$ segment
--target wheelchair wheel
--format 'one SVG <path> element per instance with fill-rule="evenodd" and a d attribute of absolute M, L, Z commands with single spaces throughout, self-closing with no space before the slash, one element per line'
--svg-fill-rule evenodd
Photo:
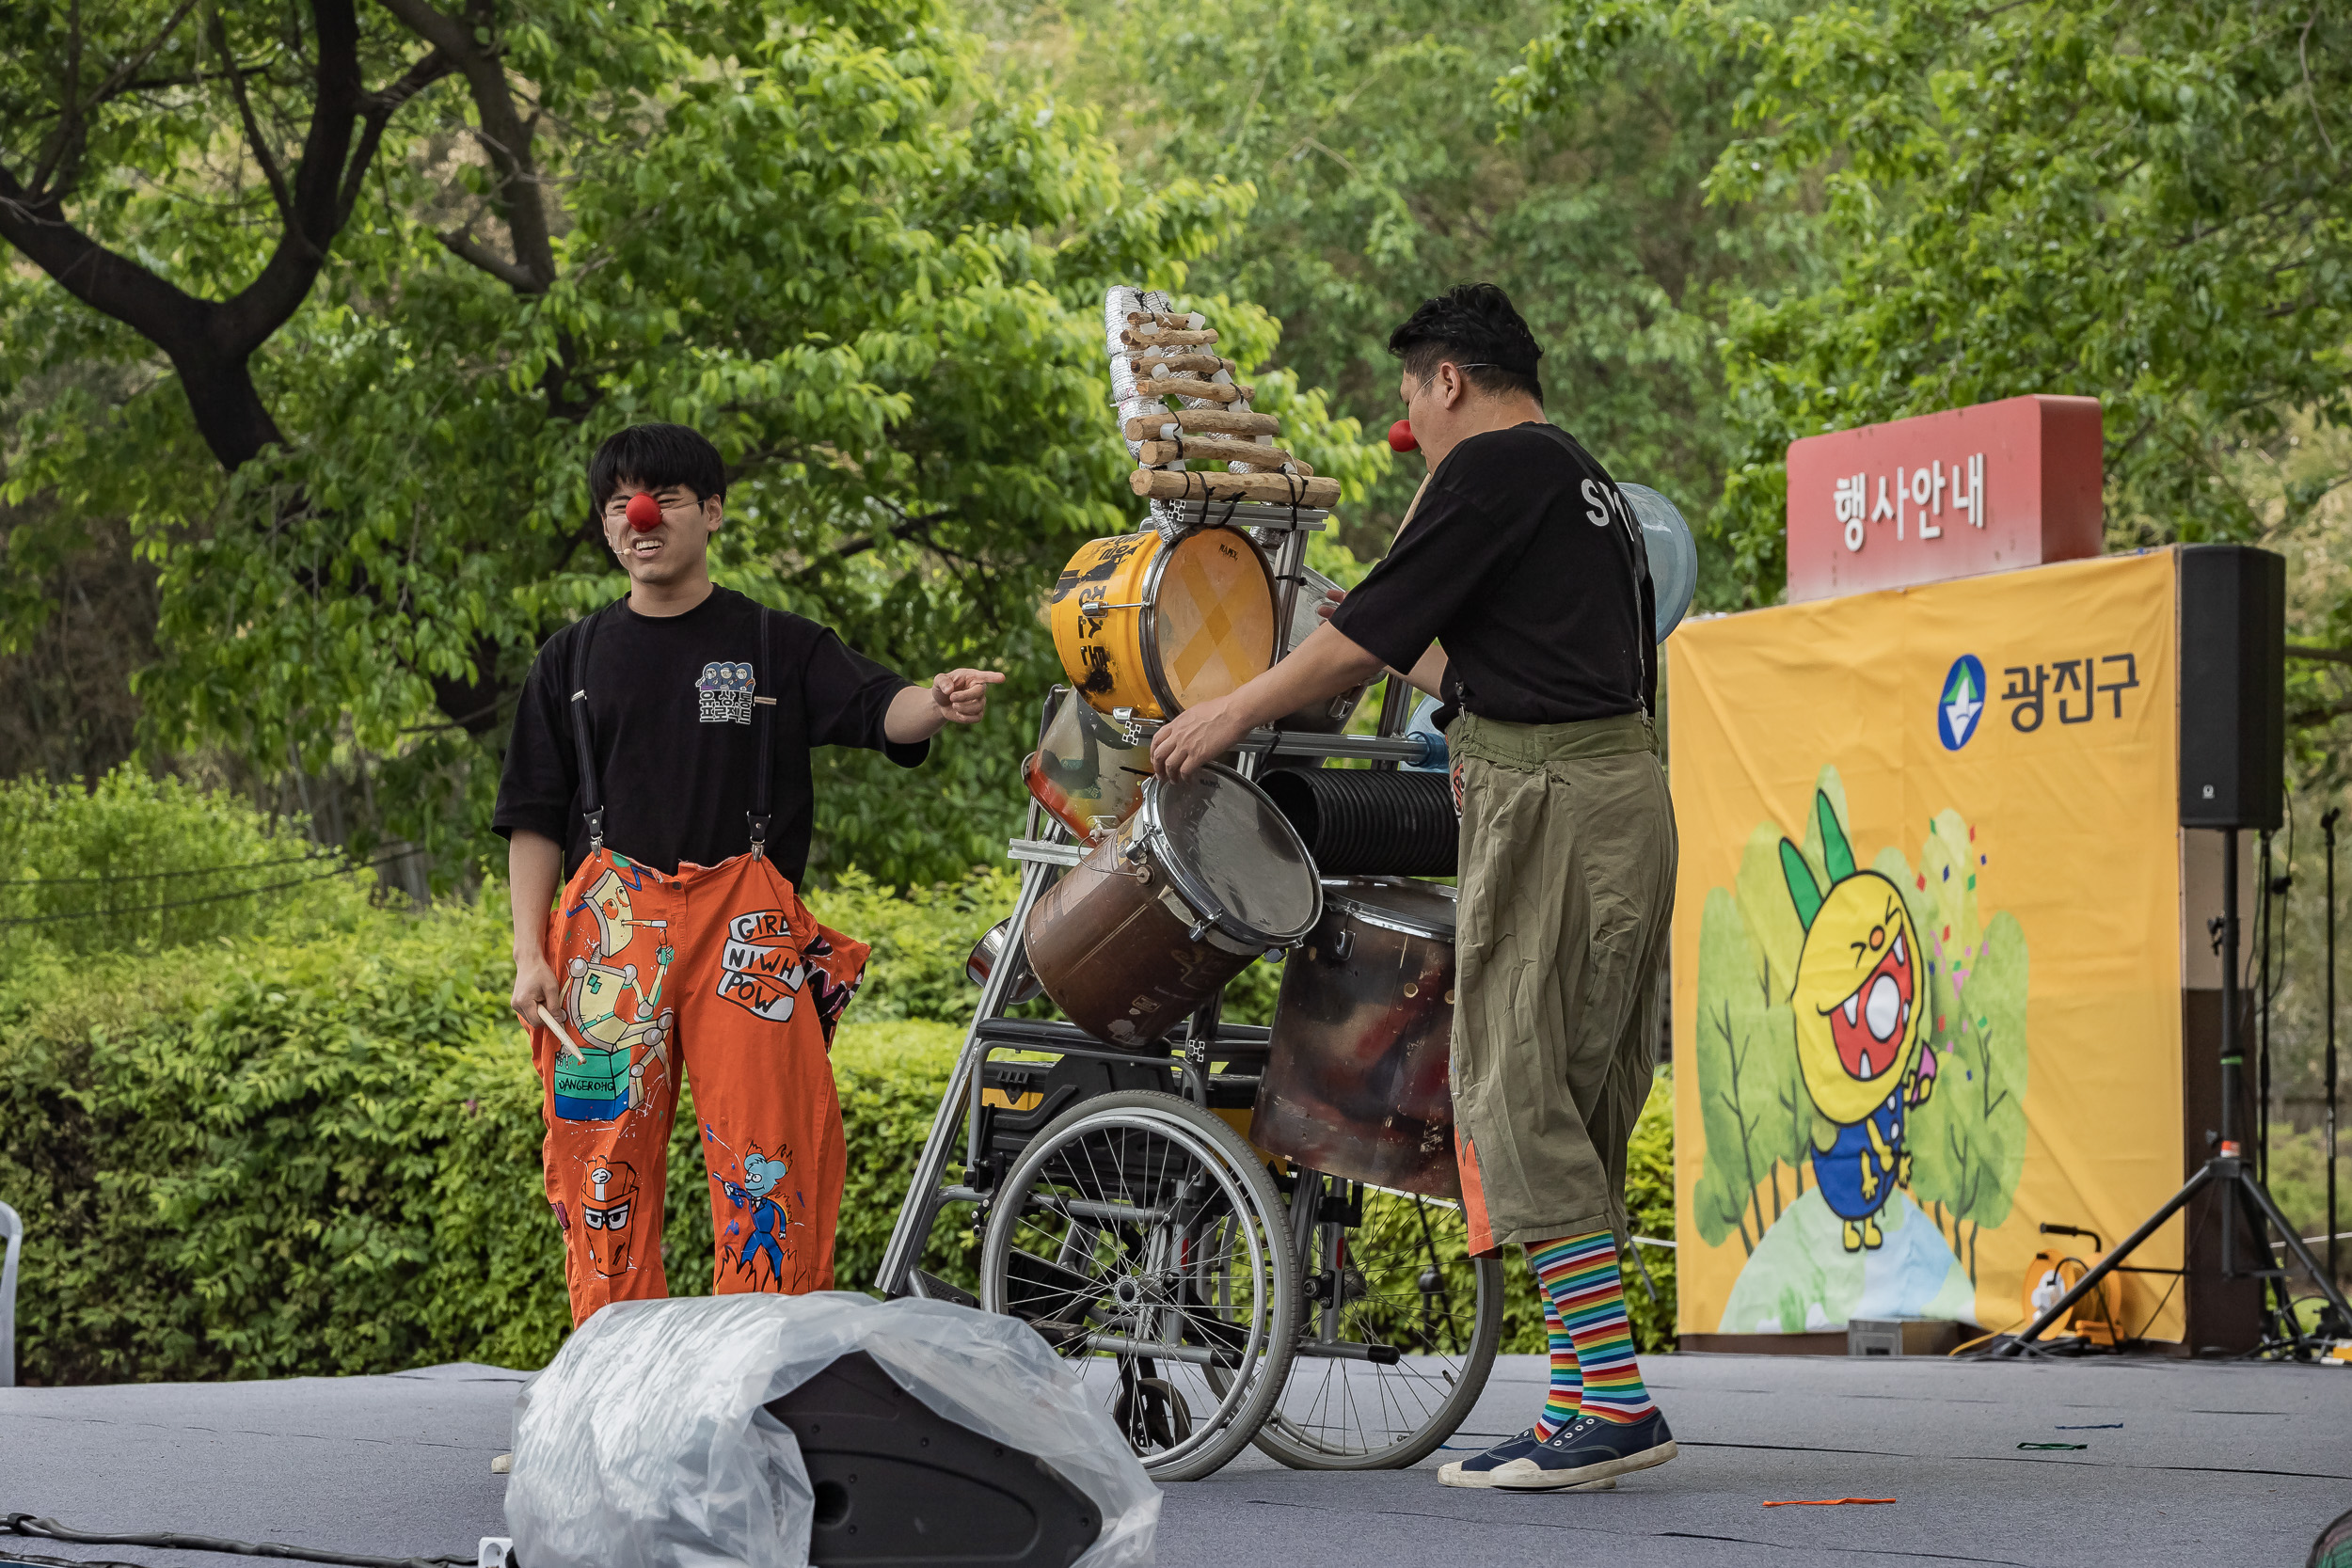
<path fill-rule="evenodd" d="M 1052 1122 L 1025 1150 L 992 1200 L 979 1267 L 982 1306 L 1025 1319 L 1080 1370 L 1155 1480 L 1191 1480 L 1213 1473 L 1249 1442 L 1279 1395 L 1290 1366 L 1297 1306 L 1297 1266 L 1279 1196 L 1259 1160 L 1227 1123 L 1173 1094 L 1121 1090 L 1088 1100 Z"/>
<path fill-rule="evenodd" d="M 1467 1257 L 1467 1222 L 1457 1204 L 1380 1191 L 1299 1169 L 1292 1195 L 1294 1249 L 1301 1260 L 1301 1317 L 1295 1359 L 1277 1407 L 1255 1439 L 1262 1451 L 1296 1469 L 1348 1470 L 1408 1467 L 1442 1445 L 1467 1418 L 1488 1379 L 1503 1326 L 1504 1275 L 1500 1261 Z"/>

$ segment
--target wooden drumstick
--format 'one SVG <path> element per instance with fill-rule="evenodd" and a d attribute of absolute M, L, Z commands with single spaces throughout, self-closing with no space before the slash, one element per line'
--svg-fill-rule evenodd
<path fill-rule="evenodd" d="M 1192 346 L 1205 346 L 1218 341 L 1218 335 L 1214 329 L 1197 330 L 1165 330 L 1147 334 L 1131 327 L 1121 330 L 1120 342 L 1131 348 Z"/>
<path fill-rule="evenodd" d="M 1245 463 L 1272 470 L 1295 462 L 1292 454 L 1278 446 L 1208 436 L 1192 436 L 1178 440 L 1143 441 L 1137 455 L 1139 463 L 1146 467 L 1157 467 L 1177 461 L 1195 460 Z M 1311 472 L 1301 466 L 1303 472 Z"/>
<path fill-rule="evenodd" d="M 541 1022 L 553 1033 L 562 1044 L 563 1050 L 559 1055 L 567 1051 L 573 1059 L 584 1060 L 586 1054 L 569 1035 L 559 1019 L 541 1003 L 536 1009 Z"/>
<path fill-rule="evenodd" d="M 1254 388 L 1247 384 L 1218 383 L 1184 377 L 1156 377 L 1137 384 L 1145 395 L 1197 398 L 1224 403 L 1249 400 Z"/>
<path fill-rule="evenodd" d="M 1289 504 L 1323 510 L 1338 502 L 1341 486 L 1336 478 L 1297 478 L 1278 474 L 1242 474 L 1139 468 L 1129 475 L 1133 493 L 1152 499 L 1233 499 L 1274 504 Z"/>

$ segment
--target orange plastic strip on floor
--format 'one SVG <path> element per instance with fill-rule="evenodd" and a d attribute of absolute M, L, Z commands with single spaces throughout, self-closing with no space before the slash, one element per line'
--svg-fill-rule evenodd
<path fill-rule="evenodd" d="M 1788 1506 L 1834 1506 L 1851 1504 L 1892 1504 L 1898 1500 L 1893 1497 L 1843 1497 L 1828 1499 L 1793 1499 L 1763 1502 L 1762 1506 L 1767 1508 Z"/>

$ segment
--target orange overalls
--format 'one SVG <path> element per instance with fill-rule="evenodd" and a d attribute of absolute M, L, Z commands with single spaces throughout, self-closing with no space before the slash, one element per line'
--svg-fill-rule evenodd
<path fill-rule="evenodd" d="M 608 1301 L 666 1297 L 661 1242 L 667 1152 L 681 1075 L 691 1068 L 714 1222 L 713 1292 L 804 1292 L 833 1286 L 833 1243 L 847 1165 L 840 1114 L 828 1054 L 834 1029 L 862 978 L 868 947 L 818 925 L 766 854 L 770 712 L 755 709 L 759 768 L 749 851 L 709 867 L 689 863 L 667 875 L 607 848 L 584 702 L 574 696 L 574 731 L 593 849 L 565 886 L 548 925 L 544 950 L 563 990 L 562 1037 L 540 1022 L 532 1032 L 534 1062 L 545 1087 L 544 1188 L 565 1243 L 567 1282 L 576 1326 Z"/>

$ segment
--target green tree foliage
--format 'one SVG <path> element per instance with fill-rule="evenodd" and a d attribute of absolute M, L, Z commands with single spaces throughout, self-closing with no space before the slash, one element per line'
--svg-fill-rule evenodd
<path fill-rule="evenodd" d="M 1804 229 L 1770 206 L 1704 207 L 1700 179 L 1733 134 L 1723 72 L 1595 85 L 1542 124 L 1506 142 L 1494 87 L 1548 12 L 1533 0 L 1502 4 L 1239 0 L 1212 13 L 1171 13 L 1101 0 L 1000 0 L 989 28 L 1014 62 L 1112 110 L 1116 136 L 1150 183 L 1220 177 L 1257 190 L 1248 219 L 1197 271 L 1283 322 L 1282 358 L 1310 385 L 1333 388 L 1336 408 L 1379 431 L 1401 414 L 1387 335 L 1424 296 L 1459 280 L 1490 279 L 1508 289 L 1549 350 L 1544 368 L 1550 409 L 1621 476 L 1657 484 L 1698 519 L 1720 486 L 1727 449 L 1714 342 L 1726 289 L 1772 281 L 1794 264 Z M 1376 489 L 1375 510 L 1351 537 L 1363 555 L 1378 554 L 1424 469 L 1409 457 Z"/>
<path fill-rule="evenodd" d="M 2352 413 L 2345 331 L 2352 320 L 2351 20 L 2339 7 L 2202 1 L 1980 6 L 1957 0 L 1887 0 L 1804 9 L 1743 0 L 1570 0 L 1528 52 L 1514 107 L 1537 123 L 1606 81 L 1730 80 L 1740 131 L 1705 178 L 1710 202 L 1776 201 L 1793 183 L 1820 189 L 1826 208 L 1823 277 L 1778 300 L 1744 300 L 1732 311 L 1724 356 L 1739 446 L 1720 525 L 1749 602 L 1772 602 L 1782 583 L 1786 443 L 1810 434 L 2027 392 L 2094 394 L 2106 407 L 2107 524 L 2119 544 L 2246 535 L 2257 523 L 2233 458 L 2244 442 L 2283 448 L 2298 415 L 2339 425 Z M 2347 475 L 2339 467 L 2290 485 L 2284 513 L 2296 519 Z"/>
<path fill-rule="evenodd" d="M 346 856 L 318 847 L 298 821 L 277 819 L 171 779 L 155 780 L 126 768 L 81 786 L 54 786 L 28 780 L 0 781 L 0 966 L 12 975 L 47 964 L 94 957 L 135 964 L 154 953 L 229 938 L 301 933 L 322 924 L 350 925 L 369 907 L 369 880 Z"/>
<path fill-rule="evenodd" d="M 61 1 L 9 9 L 0 32 L 0 233 L 40 268 L 0 273 L 0 395 L 19 416 L 5 456 L 7 498 L 43 503 L 13 535 L 6 577 L 11 647 L 42 610 L 43 570 L 98 519 L 126 515 L 161 580 L 160 660 L 139 682 L 154 745 L 224 744 L 262 768 L 360 767 L 389 830 L 453 852 L 475 848 L 516 682 L 543 637 L 625 586 L 586 516 L 584 457 L 613 427 L 673 419 L 711 434 L 731 468 L 721 579 L 836 625 L 855 644 L 919 676 L 951 662 L 1002 662 L 1017 675 L 993 730 L 951 738 L 919 780 L 862 758 L 826 761 L 818 863 L 926 881 L 993 854 L 1032 702 L 1055 668 L 1033 616 L 1040 590 L 1081 539 L 1134 521 L 1101 363 L 1100 287 L 1113 276 L 1172 284 L 1245 205 L 1247 190 L 1209 179 L 1129 184 L 1087 112 L 1001 83 L 931 0 L 833 8 L 687 0 L 474 0 L 461 16 L 418 0 L 85 8 Z M 1279 377 L 1265 391 L 1320 467 L 1354 473 L 1359 447 Z M 1271 324 L 1236 310 L 1239 341 L 1270 348 Z"/>

